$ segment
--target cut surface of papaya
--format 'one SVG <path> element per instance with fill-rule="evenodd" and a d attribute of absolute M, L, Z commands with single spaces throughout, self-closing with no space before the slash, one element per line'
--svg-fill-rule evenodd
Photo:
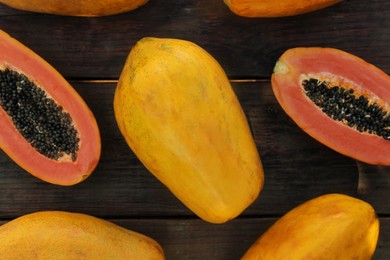
<path fill-rule="evenodd" d="M 355 159 L 369 164 L 390 165 L 390 77 L 378 68 L 355 56 L 340 50 L 329 48 L 313 47 L 309 48 L 294 48 L 286 51 L 277 61 L 272 78 L 272 87 L 275 95 L 281 106 L 285 111 L 297 124 L 301 128 L 311 136 L 317 140 L 338 152 Z"/>
<path fill-rule="evenodd" d="M 95 168 L 99 160 L 101 147 L 99 130 L 95 119 L 92 113 L 81 97 L 55 69 L 27 47 L 11 37 L 6 33 L 0 30 L 0 148 L 5 152 L 18 164 L 33 175 L 47 182 L 62 185 L 73 185 L 87 178 Z"/>
<path fill-rule="evenodd" d="M 105 16 L 127 12 L 135 9 L 147 3 L 149 0 L 0 0 L 0 2 L 16 9 L 35 12 L 52 14 L 70 16 Z"/>
<path fill-rule="evenodd" d="M 280 17 L 297 15 L 306 13 L 321 9 L 337 3 L 343 0 L 309 0 L 311 1 L 303 0 L 237 0 L 224 0 L 224 1 L 231 11 L 240 16 L 247 17 Z"/>
<path fill-rule="evenodd" d="M 287 255 L 289 259 L 371 259 L 375 251 L 379 234 L 379 228 L 380 224 L 374 209 L 371 205 L 361 200 L 342 194 L 326 194 L 303 203 L 290 211 L 278 220 L 250 247 L 241 260 L 285 260 Z"/>
<path fill-rule="evenodd" d="M 132 48 L 123 70 L 115 93 L 114 110 L 119 127 L 129 146 L 149 171 L 171 190 L 176 197 L 201 218 L 211 223 L 223 223 L 237 216 L 256 199 L 263 185 L 263 171 L 259 155 L 244 113 L 225 73 L 216 60 L 202 48 L 192 42 L 176 39 L 143 38 Z"/>
<path fill-rule="evenodd" d="M 157 241 L 143 234 L 127 229 L 108 221 L 99 218 L 84 214 L 59 211 L 41 211 L 22 216 L 0 226 L 0 254 L 2 260 L 25 259 L 116 259 L 162 260 L 165 258 L 163 250 Z"/>

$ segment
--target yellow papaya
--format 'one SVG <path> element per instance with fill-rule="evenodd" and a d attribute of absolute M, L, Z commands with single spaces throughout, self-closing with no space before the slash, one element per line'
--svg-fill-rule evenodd
<path fill-rule="evenodd" d="M 291 16 L 310 12 L 324 8 L 342 1 L 343 0 L 224 0 L 225 4 L 229 7 L 231 11 L 240 16 L 249 17 L 278 17 Z"/>
<path fill-rule="evenodd" d="M 237 216 L 256 199 L 263 185 L 263 171 L 259 155 L 244 113 L 224 71 L 217 61 L 206 51 L 192 42 L 176 39 L 142 38 L 131 50 L 119 80 L 114 99 L 114 111 L 121 132 L 132 150 L 149 171 L 171 190 L 173 194 L 202 219 L 214 223 L 223 223 Z"/>
<path fill-rule="evenodd" d="M 379 232 L 379 222 L 373 207 L 369 204 L 361 200 L 346 195 L 336 194 L 327 194 L 308 201 L 295 208 L 274 223 L 249 249 L 242 258 L 242 260 L 249 260 L 308 259 L 316 259 L 320 260 L 339 259 L 359 259 L 364 260 L 369 259 L 373 256 L 377 243 Z"/>
<path fill-rule="evenodd" d="M 58 211 L 43 211 L 25 215 L 0 226 L 0 255 L 2 260 L 27 259 L 132 259 L 146 260 L 164 259 L 164 253 L 160 245 L 153 239 L 144 235 L 124 228 L 105 220 L 83 214 Z"/>
<path fill-rule="evenodd" d="M 147 3 L 149 0 L 0 0 L 0 2 L 16 9 L 35 12 L 69 16 L 104 16 L 127 12 L 135 9 Z"/>

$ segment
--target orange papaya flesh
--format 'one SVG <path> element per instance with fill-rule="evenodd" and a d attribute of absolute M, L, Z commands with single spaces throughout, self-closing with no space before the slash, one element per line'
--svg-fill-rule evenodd
<path fill-rule="evenodd" d="M 5 152 L 18 164 L 33 175 L 47 182 L 62 185 L 73 185 L 87 178 L 92 172 L 99 161 L 101 148 L 99 130 L 95 119 L 92 113 L 81 97 L 57 71 L 35 53 L 4 32 L 0 30 L 0 148 Z"/>
<path fill-rule="evenodd" d="M 88 17 L 99 16 L 105 16 L 127 12 L 136 9 L 149 1 L 147 0 L 49 0 L 0 0 L 0 2 L 16 9 L 27 11 L 60 15 L 71 16 L 84 16 Z"/>
<path fill-rule="evenodd" d="M 297 15 L 306 13 L 318 10 L 332 5 L 340 2 L 343 0 L 316 0 L 308 1 L 286 0 L 277 0 L 279 1 L 271 0 L 224 0 L 224 1 L 231 11 L 240 16 L 247 17 L 280 17 Z"/>
<path fill-rule="evenodd" d="M 272 260 L 287 259 L 371 259 L 375 251 L 378 239 L 380 223 L 373 207 L 369 204 L 361 200 L 342 194 L 326 194 L 310 200 L 302 204 L 291 210 L 279 219 L 263 234 L 258 239 L 247 251 L 242 258 L 242 260 Z"/>
<path fill-rule="evenodd" d="M 41 211 L 22 216 L 0 226 L 0 254 L 2 260 L 15 259 L 140 259 L 161 260 L 165 259 L 164 252 L 162 248 L 158 242 L 152 238 L 140 233 L 125 228 L 108 221 L 99 218 L 84 214 L 59 211 Z"/>
<path fill-rule="evenodd" d="M 378 68 L 353 55 L 337 49 L 313 47 L 311 48 L 294 48 L 286 51 L 277 61 L 272 78 L 272 87 L 275 95 L 282 108 L 297 124 L 301 128 L 316 140 L 341 153 L 357 160 L 371 164 L 390 165 L 390 77 Z"/>

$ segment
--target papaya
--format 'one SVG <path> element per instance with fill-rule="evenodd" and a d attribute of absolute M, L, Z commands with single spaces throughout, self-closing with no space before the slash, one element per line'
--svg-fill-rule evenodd
<path fill-rule="evenodd" d="M 229 7 L 232 12 L 240 16 L 247 17 L 279 17 L 292 16 L 306 13 L 318 10 L 332 5 L 342 1 L 343 0 L 309 0 L 311 1 L 303 0 L 238 0 L 224 0 L 225 4 Z"/>
<path fill-rule="evenodd" d="M 127 12 L 136 9 L 149 1 L 147 0 L 0 0 L 0 2 L 16 9 L 35 12 L 69 16 L 84 16 L 88 17 L 101 16 L 105 16 Z"/>
<path fill-rule="evenodd" d="M 379 234 L 379 221 L 372 206 L 364 201 L 346 195 L 338 194 L 326 194 L 308 201 L 291 210 L 272 225 L 247 251 L 242 258 L 242 260 L 249 260 L 310 259 L 321 259 L 325 260 L 332 259 L 371 259 L 375 251 Z"/>
<path fill-rule="evenodd" d="M 100 157 L 101 145 L 99 129 L 94 116 L 84 101 L 69 83 L 50 65 L 30 49 L 1 30 L 0 32 L 0 148 L 23 169 L 42 180 L 51 183 L 61 185 L 73 185 L 86 179 L 96 167 Z"/>
<path fill-rule="evenodd" d="M 0 226 L 0 251 L 1 259 L 7 260 L 22 259 L 129 259 L 156 260 L 165 258 L 163 250 L 157 241 L 145 235 L 122 227 L 108 221 L 84 214 L 59 211 L 41 211 L 22 216 Z"/>
<path fill-rule="evenodd" d="M 390 165 L 390 77 L 378 68 L 362 59 L 343 51 L 331 48 L 310 47 L 308 48 L 295 48 L 287 50 L 276 63 L 272 77 L 272 88 L 277 100 L 288 116 L 294 120 L 298 126 L 311 136 L 323 144 L 342 154 L 363 162 L 376 165 Z"/>
<path fill-rule="evenodd" d="M 122 71 L 114 96 L 114 112 L 120 130 L 131 149 L 147 169 L 158 179 L 185 205 L 203 220 L 213 223 L 223 223 L 237 216 L 257 198 L 263 186 L 263 170 L 260 158 L 244 113 L 223 69 L 215 59 L 204 49 L 192 42 L 176 39 L 146 37 L 137 42 L 132 48 Z"/>

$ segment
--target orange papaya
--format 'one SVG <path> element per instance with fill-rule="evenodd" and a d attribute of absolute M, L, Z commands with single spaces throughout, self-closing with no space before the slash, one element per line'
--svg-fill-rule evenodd
<path fill-rule="evenodd" d="M 231 11 L 240 16 L 249 17 L 280 17 L 297 15 L 306 13 L 321 9 L 337 3 L 343 0 L 312 0 L 308 1 L 302 0 L 239 0 L 224 0 L 224 1 Z"/>
<path fill-rule="evenodd" d="M 390 165 L 390 77 L 378 68 L 353 55 L 337 49 L 313 47 L 309 48 L 294 48 L 286 51 L 276 63 L 272 77 L 272 85 L 273 91 L 282 108 L 306 133 L 325 145 L 345 155 L 360 161 L 371 164 Z"/>
<path fill-rule="evenodd" d="M 131 149 L 151 173 L 155 176 L 180 200 L 197 215 L 208 222 L 223 223 L 237 216 L 256 199 L 263 185 L 263 171 L 259 155 L 244 113 L 223 69 L 213 57 L 199 46 L 191 42 L 177 39 L 143 38 L 132 48 L 122 72 L 115 94 L 114 103 L 114 111 L 120 130 Z"/>
<path fill-rule="evenodd" d="M 95 168 L 99 160 L 101 148 L 99 130 L 94 116 L 84 101 L 66 80 L 49 64 L 31 50 L 1 30 L 0 33 L 0 148 L 10 156 L 14 161 L 31 174 L 47 182 L 62 185 L 73 185 L 86 179 Z"/>
<path fill-rule="evenodd" d="M 293 209 L 274 223 L 247 251 L 241 260 L 260 260 L 309 259 L 371 259 L 375 251 L 379 233 L 379 221 L 372 206 L 364 201 L 346 195 L 338 194 L 328 194 L 313 199 L 306 202 Z"/>
<path fill-rule="evenodd" d="M 135 9 L 147 3 L 149 0 L 48 0 L 0 0 L 0 2 L 16 9 L 35 12 L 52 14 L 70 16 L 85 16 L 89 17 L 94 16 L 105 16 L 127 12 Z"/>
<path fill-rule="evenodd" d="M 165 259 L 163 250 L 157 241 L 143 234 L 130 230 L 124 228 L 108 221 L 84 214 L 59 211 L 43 211 L 25 215 L 0 226 L 0 251 L 1 259 L 5 260 L 24 259 L 118 259 L 161 260 Z"/>

